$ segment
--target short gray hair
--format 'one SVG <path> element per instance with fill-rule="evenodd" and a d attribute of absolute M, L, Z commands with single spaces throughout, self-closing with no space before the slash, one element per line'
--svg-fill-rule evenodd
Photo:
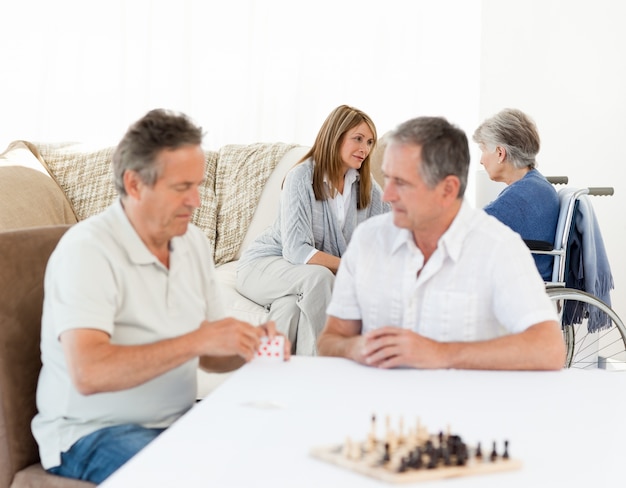
<path fill-rule="evenodd" d="M 487 119 L 476 129 L 473 135 L 473 140 L 479 144 L 483 144 L 492 150 L 499 146 L 506 150 L 507 158 L 512 165 L 517 168 L 536 168 L 536 156 L 540 149 L 540 138 L 534 121 L 527 115 L 520 110 L 507 108 Z"/>
<path fill-rule="evenodd" d="M 159 177 L 161 169 L 156 163 L 158 155 L 163 149 L 177 149 L 183 146 L 192 145 L 201 145 L 203 136 L 202 129 L 194 124 L 189 117 L 184 114 L 164 109 L 154 109 L 130 126 L 113 154 L 113 163 L 114 183 L 119 195 L 123 197 L 127 195 L 124 185 L 124 173 L 129 170 L 137 172 L 142 181 L 149 186 L 153 186 Z"/>
<path fill-rule="evenodd" d="M 440 117 L 419 117 L 407 121 L 401 124 L 388 135 L 390 144 L 395 143 L 421 146 L 421 157 L 422 161 L 419 169 L 421 177 L 431 189 L 450 174 L 458 177 L 460 184 L 458 198 L 463 197 L 467 184 L 470 159 L 470 155 L 467 136 L 464 131 L 450 123 L 445 119 Z"/>

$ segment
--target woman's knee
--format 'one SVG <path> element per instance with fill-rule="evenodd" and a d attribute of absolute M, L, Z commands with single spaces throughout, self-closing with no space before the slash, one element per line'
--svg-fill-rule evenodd
<path fill-rule="evenodd" d="M 308 274 L 301 284 L 301 290 L 299 294 L 302 298 L 313 295 L 320 297 L 326 297 L 329 301 L 332 290 L 334 284 L 335 276 L 329 269 L 319 266 L 315 266 L 316 270 Z"/>
<path fill-rule="evenodd" d="M 307 285 L 311 289 L 317 289 L 322 287 L 331 291 L 334 284 L 335 276 L 328 268 L 321 266 L 312 266 L 314 268 L 307 278 L 305 285 L 305 289 Z"/>

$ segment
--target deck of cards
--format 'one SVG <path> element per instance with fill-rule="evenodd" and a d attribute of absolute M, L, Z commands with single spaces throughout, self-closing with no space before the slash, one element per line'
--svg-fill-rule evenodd
<path fill-rule="evenodd" d="M 257 358 L 269 360 L 276 360 L 280 361 L 284 360 L 284 336 L 276 336 L 270 340 L 267 336 L 261 337 L 261 342 L 258 350 L 256 356 Z"/>

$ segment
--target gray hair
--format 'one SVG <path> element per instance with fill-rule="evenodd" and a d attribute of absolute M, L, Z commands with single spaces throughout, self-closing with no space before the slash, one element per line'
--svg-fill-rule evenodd
<path fill-rule="evenodd" d="M 503 147 L 506 151 L 508 161 L 516 168 L 536 168 L 536 155 L 540 149 L 540 138 L 534 121 L 520 110 L 507 108 L 501 111 L 492 117 L 485 120 L 474 132 L 473 139 L 477 144 L 483 144 L 492 150 L 498 146 Z"/>
<path fill-rule="evenodd" d="M 432 188 L 449 175 L 458 177 L 460 184 L 458 198 L 463 197 L 467 184 L 470 159 L 470 155 L 467 136 L 461 129 L 449 123 L 446 119 L 439 117 L 419 117 L 407 121 L 401 124 L 388 135 L 390 143 L 407 144 L 421 146 L 421 156 L 422 162 L 419 168 L 420 175 L 428 187 Z"/>
<path fill-rule="evenodd" d="M 136 171 L 142 182 L 149 186 L 153 186 L 156 182 L 162 169 L 157 163 L 158 154 L 165 149 L 177 149 L 183 146 L 192 145 L 201 145 L 203 136 L 202 129 L 194 124 L 189 117 L 183 114 L 163 109 L 154 109 L 132 125 L 131 125 L 114 152 L 112 160 L 113 164 L 114 183 L 119 195 L 123 197 L 127 195 L 123 180 L 125 171 Z"/>

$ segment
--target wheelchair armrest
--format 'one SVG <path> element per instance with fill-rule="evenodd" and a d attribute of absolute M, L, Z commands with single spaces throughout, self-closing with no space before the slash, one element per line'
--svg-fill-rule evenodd
<path fill-rule="evenodd" d="M 549 242 L 545 241 L 533 240 L 529 240 L 525 239 L 524 241 L 528 248 L 532 251 L 553 251 L 553 244 Z"/>

